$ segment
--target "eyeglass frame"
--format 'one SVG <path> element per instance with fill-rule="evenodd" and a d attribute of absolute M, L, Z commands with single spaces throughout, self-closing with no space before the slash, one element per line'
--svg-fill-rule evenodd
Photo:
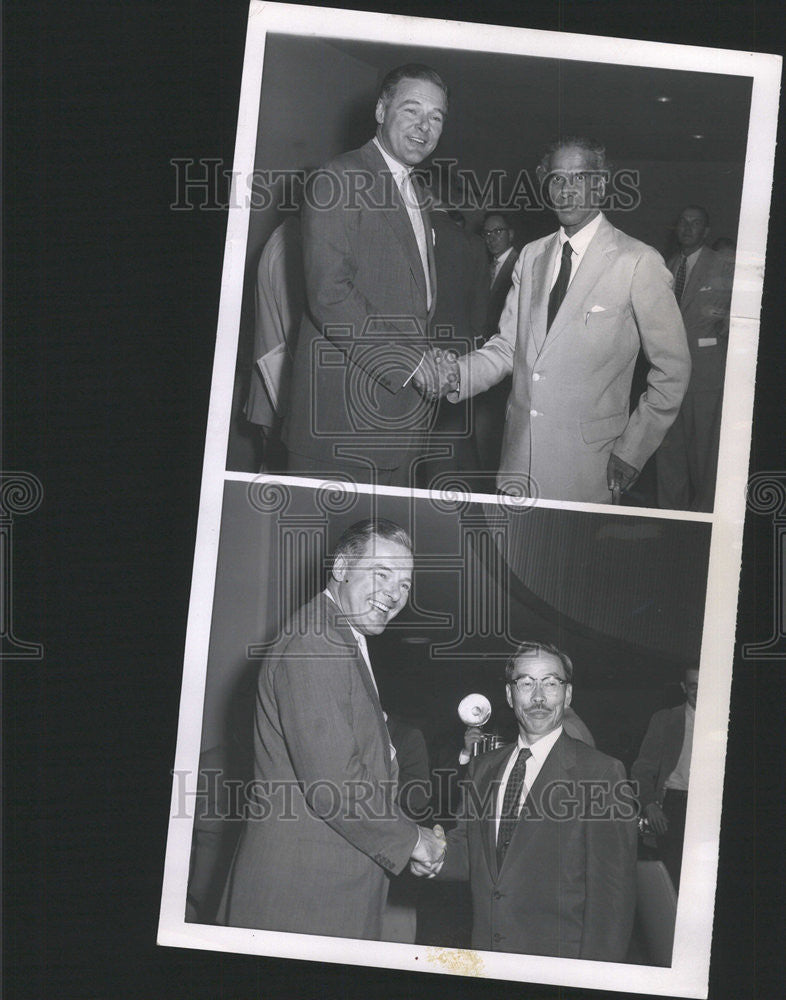
<path fill-rule="evenodd" d="M 557 694 L 558 688 L 551 690 L 543 685 L 548 681 L 555 681 L 559 685 L 564 687 L 572 682 L 553 674 L 549 674 L 541 678 L 534 678 L 526 674 L 512 679 L 507 682 L 510 686 L 515 687 L 519 694 L 528 694 L 533 692 L 536 687 L 540 687 L 546 694 Z M 531 686 L 525 690 L 520 688 L 518 683 L 520 680 L 529 681 Z"/>
<path fill-rule="evenodd" d="M 485 229 L 481 230 L 481 234 L 484 239 L 492 236 L 496 236 L 501 234 L 501 233 L 509 231 L 509 227 L 502 226 L 504 227 L 496 227 L 492 229 Z"/>

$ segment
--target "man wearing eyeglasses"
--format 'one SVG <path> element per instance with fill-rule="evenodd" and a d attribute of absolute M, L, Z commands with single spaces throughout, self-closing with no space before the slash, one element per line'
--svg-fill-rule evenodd
<path fill-rule="evenodd" d="M 472 947 L 476 949 L 608 961 L 625 960 L 635 908 L 636 808 L 622 763 L 565 734 L 562 721 L 573 694 L 573 668 L 569 657 L 553 645 L 527 642 L 519 647 L 506 665 L 506 698 L 515 715 L 519 733 L 517 743 L 473 758 L 468 771 L 462 814 L 455 829 L 448 834 L 444 864 L 411 864 L 414 874 L 437 875 L 441 879 L 470 880 L 473 909 Z"/>
<path fill-rule="evenodd" d="M 691 362 L 682 318 L 672 290 L 673 280 L 660 255 L 652 248 L 613 227 L 602 212 L 609 175 L 604 146 L 584 137 L 563 138 L 548 150 L 538 170 L 546 199 L 560 222 L 559 232 L 525 245 L 513 270 L 513 284 L 500 319 L 499 331 L 483 347 L 458 360 L 455 371 L 442 384 L 449 399 L 457 401 L 484 392 L 512 373 L 497 487 L 502 492 L 561 500 L 606 503 L 618 500 L 622 491 L 630 488 L 676 418 L 689 381 Z M 641 350 L 648 360 L 647 386 L 631 412 L 630 397 L 634 366 Z"/>

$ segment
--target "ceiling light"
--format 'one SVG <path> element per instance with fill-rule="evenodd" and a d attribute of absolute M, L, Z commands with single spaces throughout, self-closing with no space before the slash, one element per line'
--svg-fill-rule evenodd
<path fill-rule="evenodd" d="M 660 95 L 656 97 L 656 101 L 660 103 L 671 103 L 671 98 L 666 95 Z"/>
<path fill-rule="evenodd" d="M 706 137 L 702 134 L 697 133 L 692 135 L 692 138 L 696 140 L 702 140 Z"/>

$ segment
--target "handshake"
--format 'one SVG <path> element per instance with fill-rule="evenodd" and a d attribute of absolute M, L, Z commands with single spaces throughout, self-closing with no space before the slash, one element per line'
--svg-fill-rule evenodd
<path fill-rule="evenodd" d="M 412 377 L 413 384 L 424 399 L 433 402 L 453 391 L 457 391 L 459 387 L 459 373 L 455 351 L 435 349 L 426 352 Z"/>
<path fill-rule="evenodd" d="M 437 823 L 431 831 L 425 827 L 419 827 L 419 840 L 412 854 L 410 862 L 410 870 L 414 875 L 432 877 L 440 871 L 445 860 L 446 848 L 446 840 L 443 828 Z"/>

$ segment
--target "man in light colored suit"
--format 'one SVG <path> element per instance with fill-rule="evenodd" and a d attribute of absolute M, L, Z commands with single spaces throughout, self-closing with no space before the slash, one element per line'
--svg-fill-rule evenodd
<path fill-rule="evenodd" d="M 342 473 L 356 480 L 406 486 L 412 482 L 413 467 L 435 413 L 434 403 L 415 389 L 438 384 L 438 357 L 429 344 L 429 323 L 437 296 L 432 230 L 423 195 L 411 171 L 435 150 L 447 112 L 447 88 L 436 72 L 425 65 L 409 64 L 391 71 L 383 81 L 376 107 L 377 135 L 359 149 L 341 155 L 310 176 L 303 213 L 303 243 L 307 304 L 294 357 L 290 407 L 283 431 L 290 473 L 309 475 Z"/>
<path fill-rule="evenodd" d="M 380 704 L 365 637 L 381 633 L 406 604 L 411 586 L 413 562 L 410 537 L 395 523 L 381 520 L 360 522 L 347 530 L 337 544 L 327 589 L 297 611 L 283 631 L 259 673 L 254 732 L 254 793 L 226 887 L 217 922 L 236 926 L 343 937 L 379 939 L 389 875 L 400 873 L 411 857 L 424 863 L 438 859 L 445 845 L 438 834 L 409 820 L 396 804 L 397 764 Z"/>
<path fill-rule="evenodd" d="M 607 170 L 604 147 L 584 138 L 565 138 L 550 148 L 538 169 L 561 227 L 558 233 L 525 245 L 513 270 L 513 284 L 501 316 L 499 332 L 480 349 L 459 360 L 453 376 L 458 381 L 447 397 L 458 400 L 485 391 L 512 372 L 512 377 L 497 485 L 500 491 L 561 500 L 606 503 L 630 487 L 677 415 L 690 375 L 690 360 L 683 324 L 672 290 L 672 278 L 657 251 L 614 228 L 598 209 L 605 197 Z M 638 350 L 643 350 L 649 362 L 647 388 L 631 413 L 629 396 Z"/>
<path fill-rule="evenodd" d="M 681 250 L 667 263 L 675 278 L 675 295 L 682 314 L 692 361 L 691 379 L 679 413 L 656 454 L 659 506 L 666 508 L 711 512 L 713 508 L 717 465 L 733 274 L 733 264 L 706 245 L 709 229 L 709 214 L 702 206 L 688 206 L 680 213 L 675 232 Z"/>
<path fill-rule="evenodd" d="M 457 826 L 448 833 L 445 863 L 411 863 L 413 873 L 470 882 L 473 912 L 472 941 L 473 949 L 607 961 L 624 961 L 634 917 L 637 809 L 622 763 L 565 734 L 563 717 L 572 697 L 573 666 L 567 655 L 549 644 L 522 643 L 506 665 L 506 698 L 517 719 L 517 743 L 476 756 L 469 765 L 461 814 Z"/>

